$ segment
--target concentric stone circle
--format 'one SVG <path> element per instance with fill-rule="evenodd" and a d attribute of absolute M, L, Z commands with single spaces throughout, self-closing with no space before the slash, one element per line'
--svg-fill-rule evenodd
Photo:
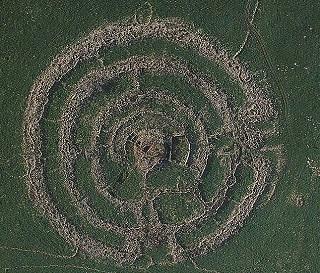
<path fill-rule="evenodd" d="M 261 130 L 259 126 L 264 122 L 276 122 L 277 114 L 265 88 L 255 81 L 254 77 L 237 58 L 233 59 L 219 43 L 211 41 L 205 34 L 177 18 L 156 19 L 147 24 L 121 22 L 105 25 L 91 32 L 85 37 L 67 48 L 53 60 L 34 82 L 29 95 L 23 123 L 23 148 L 27 172 L 26 179 L 30 196 L 35 205 L 47 218 L 54 229 L 72 245 L 77 247 L 83 253 L 95 259 L 104 259 L 109 258 L 120 264 L 133 263 L 144 254 L 145 249 L 166 244 L 173 263 L 206 253 L 215 249 L 237 232 L 252 211 L 257 201 L 264 191 L 273 172 L 272 166 L 265 153 L 268 149 L 264 144 L 265 140 L 276 134 L 276 128 L 273 132 Z M 229 105 L 228 97 L 216 81 L 199 72 L 183 60 L 169 55 L 151 56 L 132 56 L 126 59 L 98 69 L 93 69 L 79 80 L 74 86 L 64 106 L 59 126 L 59 154 L 61 161 L 61 172 L 64 178 L 65 187 L 74 205 L 80 213 L 92 226 L 122 235 L 126 242 L 123 247 L 116 247 L 105 244 L 78 230 L 55 205 L 47 190 L 44 174 L 44 162 L 42 156 L 42 138 L 41 123 L 53 86 L 76 68 L 78 64 L 94 58 L 102 51 L 149 39 L 159 39 L 190 50 L 221 67 L 241 88 L 246 101 L 238 112 Z M 147 72 L 157 75 L 169 75 L 182 78 L 206 98 L 222 121 L 222 125 L 216 136 L 227 135 L 234 142 L 230 151 L 218 150 L 225 168 L 224 181 L 211 200 L 204 200 L 199 188 L 211 153 L 211 138 L 215 136 L 209 135 L 201 118 L 192 108 L 165 90 L 152 89 L 146 90 L 141 89 L 138 81 L 133 89 L 126 92 L 119 98 L 102 107 L 97 114 L 92 126 L 90 146 L 86 156 L 91 161 L 91 173 L 94 180 L 97 192 L 121 210 L 131 210 L 135 217 L 136 225 L 118 225 L 111 219 L 106 220 L 99 217 L 77 188 L 77 178 L 74 168 L 75 163 L 80 155 L 75 144 L 74 136 L 80 111 L 95 93 L 104 92 L 103 85 L 124 75 L 133 75 L 137 79 Z M 141 198 L 125 200 L 116 196 L 110 191 L 101 166 L 101 151 L 100 136 L 104 127 L 108 127 L 110 135 L 104 146 L 112 159 L 124 164 L 128 162 L 128 151 L 133 150 L 136 166 L 143 174 L 141 186 L 143 194 Z M 253 172 L 253 180 L 246 193 L 228 216 L 226 221 L 219 224 L 218 228 L 190 246 L 182 246 L 177 239 L 177 233 L 190 233 L 207 219 L 214 216 L 225 203 L 228 190 L 237 182 L 235 173 L 245 154 L 247 164 Z M 183 189 L 162 187 L 155 189 L 149 187 L 146 182 L 148 173 L 172 161 L 173 144 L 172 138 L 184 137 L 187 154 L 180 163 L 191 169 L 195 180 Z M 162 195 L 190 193 L 201 204 L 201 208 L 190 218 L 178 223 L 163 223 L 153 202 Z M 186 132 L 190 126 L 167 113 L 142 107 L 148 100 L 173 107 L 177 113 L 182 113 L 191 124 L 196 137 L 194 141 Z M 110 124 L 109 117 L 128 112 L 128 108 L 133 110 L 115 124 Z M 150 214 L 146 217 L 142 212 L 144 207 L 148 207 Z M 280 172 L 279 167 L 274 172 Z"/>

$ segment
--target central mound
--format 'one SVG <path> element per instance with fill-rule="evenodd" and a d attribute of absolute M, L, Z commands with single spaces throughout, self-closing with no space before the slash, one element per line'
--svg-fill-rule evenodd
<path fill-rule="evenodd" d="M 134 145 L 135 164 L 138 170 L 140 170 L 145 176 L 155 167 L 162 163 L 166 159 L 168 151 L 168 147 L 166 147 L 165 138 L 163 134 L 157 130 L 144 130 L 139 133 Z"/>

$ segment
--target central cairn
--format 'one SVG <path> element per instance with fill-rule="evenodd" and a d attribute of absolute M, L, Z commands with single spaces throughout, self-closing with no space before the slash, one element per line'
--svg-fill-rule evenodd
<path fill-rule="evenodd" d="M 258 81 L 237 58 L 233 58 L 217 41 L 213 41 L 199 30 L 177 18 L 153 20 L 144 25 L 138 22 L 120 22 L 99 27 L 58 55 L 36 80 L 28 97 L 23 126 L 23 148 L 27 172 L 26 177 L 30 198 L 41 213 L 47 217 L 51 226 L 70 244 L 78 249 L 80 253 L 98 260 L 110 259 L 120 265 L 136 265 L 153 249 L 166 247 L 165 262 L 174 264 L 216 249 L 239 231 L 269 185 L 273 189 L 282 167 L 282 146 L 268 143 L 268 139 L 278 134 L 278 114 L 268 96 L 269 86 L 264 79 Z M 165 45 L 165 53 L 147 53 L 143 50 L 127 57 L 127 49 L 141 43 L 140 49 L 150 40 L 158 44 L 151 44 L 152 51 L 159 46 L 158 41 L 169 43 L 178 56 L 168 53 L 170 46 Z M 225 75 L 221 84 L 211 76 L 212 70 Z M 199 57 L 205 68 L 200 73 L 199 65 L 191 63 Z M 47 176 L 48 171 L 54 171 L 53 164 L 58 164 L 59 173 Z M 108 59 L 110 54 L 117 56 L 117 49 L 124 53 L 120 58 Z M 111 242 L 116 235 L 121 238 L 117 243 Z M 230 83 L 226 85 L 226 78 L 230 78 Z M 209 62 L 214 67 L 209 71 Z M 187 56 L 192 56 L 189 60 L 183 60 Z M 47 124 L 53 118 L 56 122 Z M 233 192 L 239 192 L 237 198 Z"/>
<path fill-rule="evenodd" d="M 149 172 L 157 166 L 162 163 L 167 159 L 167 155 L 168 151 L 166 147 L 165 138 L 164 140 L 164 135 L 157 131 L 153 130 L 146 131 L 139 132 L 139 133 L 135 142 L 134 146 L 135 166 L 144 174 L 145 178 Z"/>

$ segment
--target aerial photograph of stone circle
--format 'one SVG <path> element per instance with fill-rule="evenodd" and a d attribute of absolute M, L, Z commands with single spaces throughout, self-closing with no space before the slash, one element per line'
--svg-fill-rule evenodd
<path fill-rule="evenodd" d="M 320 273 L 320 2 L 315 0 L 151 0 L 2 0 L 0 4 L 0 140 L 0 273 L 289 273 Z"/>

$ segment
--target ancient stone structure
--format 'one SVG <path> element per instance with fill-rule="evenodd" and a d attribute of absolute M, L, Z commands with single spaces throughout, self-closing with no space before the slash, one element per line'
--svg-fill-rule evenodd
<path fill-rule="evenodd" d="M 134 22 L 119 22 L 102 26 L 68 47 L 51 62 L 35 81 L 27 101 L 23 127 L 23 147 L 27 173 L 26 180 L 30 195 L 35 205 L 48 219 L 51 225 L 59 234 L 83 253 L 93 258 L 102 260 L 108 258 L 119 264 L 132 264 L 144 254 L 144 250 L 166 244 L 173 263 L 204 254 L 215 249 L 238 232 L 245 222 L 268 185 L 275 185 L 281 170 L 282 146 L 269 147 L 265 141 L 277 134 L 277 111 L 268 96 L 268 87 L 262 85 L 238 58 L 233 58 L 217 41 L 213 41 L 200 30 L 176 18 L 156 19 L 145 24 Z M 125 239 L 123 246 L 116 247 L 105 244 L 81 231 L 66 218 L 63 212 L 56 206 L 47 190 L 44 172 L 45 162 L 42 157 L 43 137 L 41 126 L 46 105 L 50 103 L 49 97 L 55 84 L 61 81 L 81 64 L 96 58 L 98 54 L 119 47 L 124 47 L 147 40 L 162 40 L 188 50 L 215 64 L 227 74 L 242 90 L 244 101 L 238 109 L 231 106 L 230 99 L 216 80 L 197 70 L 188 62 L 170 54 L 144 55 L 132 56 L 105 66 L 92 68 L 74 84 L 62 109 L 62 114 L 59 120 L 58 145 L 61 172 L 65 189 L 72 200 L 72 205 L 93 227 L 116 233 Z M 199 91 L 209 103 L 221 122 L 221 127 L 214 132 L 208 131 L 202 115 L 189 102 L 185 102 L 165 88 L 142 89 L 139 81 L 147 73 L 153 75 L 168 76 L 182 79 L 191 87 Z M 133 226 L 117 224 L 113 219 L 102 219 L 88 200 L 78 188 L 75 164 L 85 154 L 91 165 L 91 174 L 97 193 L 121 211 L 133 212 L 135 222 Z M 244 164 L 252 171 L 253 177 L 251 184 L 226 219 L 215 229 L 190 245 L 182 245 L 177 238 L 179 234 L 191 233 L 217 214 L 227 201 L 228 192 L 238 182 L 236 174 L 239 164 Z M 83 153 L 77 146 L 75 139 L 81 111 L 100 94 L 106 92 L 105 85 L 126 75 L 134 79 L 131 88 L 100 107 L 92 123 L 89 148 Z M 132 166 L 142 174 L 141 184 L 142 196 L 136 199 L 124 199 L 111 192 L 101 161 L 104 154 L 119 164 Z M 159 216 L 155 203 L 161 196 L 168 193 L 177 194 L 191 194 L 201 205 L 198 211 L 183 221 L 165 224 Z M 183 166 L 192 172 L 194 179 L 182 187 L 150 187 L 147 182 L 148 176 L 173 163 Z M 206 201 L 200 188 L 210 157 L 214 152 L 224 170 L 223 181 L 211 199 Z M 232 143 L 219 148 L 214 141 L 222 137 L 228 139 Z M 273 153 L 280 163 L 274 167 L 268 153 Z M 273 130 L 265 129 L 261 124 L 273 125 Z M 143 211 L 147 206 L 149 212 L 146 216 Z M 175 144 L 180 138 L 181 146 Z M 155 103 L 162 107 L 154 108 Z M 101 134 L 106 134 L 104 141 Z"/>

